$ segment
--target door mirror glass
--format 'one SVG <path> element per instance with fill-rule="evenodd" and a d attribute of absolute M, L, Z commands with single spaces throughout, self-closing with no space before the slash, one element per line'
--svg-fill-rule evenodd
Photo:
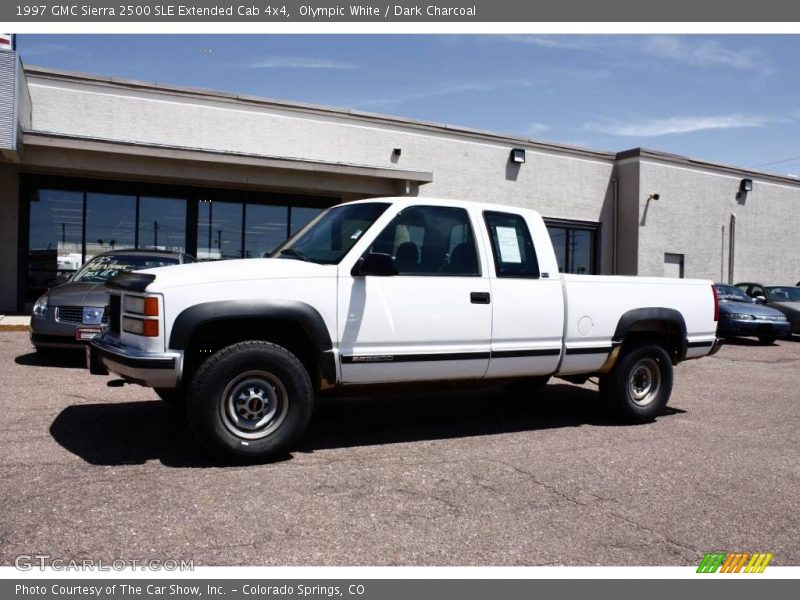
<path fill-rule="evenodd" d="M 355 276 L 391 276 L 399 274 L 393 257 L 391 255 L 382 253 L 369 253 L 362 257 L 356 264 L 352 273 Z"/>

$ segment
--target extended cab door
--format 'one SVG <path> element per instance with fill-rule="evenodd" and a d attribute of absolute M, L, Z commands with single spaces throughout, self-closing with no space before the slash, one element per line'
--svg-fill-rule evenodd
<path fill-rule="evenodd" d="M 492 269 L 491 286 L 493 318 L 491 356 L 487 377 L 513 377 L 551 374 L 556 371 L 561 355 L 564 318 L 564 296 L 549 236 L 542 220 L 533 214 L 527 218 L 519 214 L 497 211 L 484 211 L 483 216 L 484 226 L 483 230 L 492 253 Z"/>
<path fill-rule="evenodd" d="M 485 258 L 476 238 L 476 224 L 468 211 L 461 207 L 431 206 L 421 204 L 403 208 L 377 236 L 360 259 L 370 254 L 383 254 L 384 266 L 394 264 L 396 274 L 387 275 L 340 272 L 338 312 L 339 347 L 343 383 L 373 383 L 482 378 L 485 374 L 489 361 L 492 306 Z"/>

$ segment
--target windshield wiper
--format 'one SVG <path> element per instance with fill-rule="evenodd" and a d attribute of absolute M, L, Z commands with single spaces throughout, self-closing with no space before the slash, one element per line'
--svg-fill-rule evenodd
<path fill-rule="evenodd" d="M 300 251 L 293 248 L 287 248 L 280 251 L 280 256 L 287 256 L 308 262 L 314 262 L 310 258 Z"/>

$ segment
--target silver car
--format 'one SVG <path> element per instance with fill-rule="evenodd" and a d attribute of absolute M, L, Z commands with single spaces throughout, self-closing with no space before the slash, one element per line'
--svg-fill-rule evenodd
<path fill-rule="evenodd" d="M 758 302 L 782 312 L 791 323 L 791 333 L 800 333 L 800 287 L 788 285 L 767 285 L 751 282 L 743 282 L 735 284 Z"/>
<path fill-rule="evenodd" d="M 190 262 L 194 262 L 194 258 L 184 253 L 154 250 L 116 250 L 97 255 L 86 263 L 65 281 L 51 288 L 34 303 L 31 321 L 31 341 L 38 352 L 44 353 L 55 348 L 68 348 L 83 349 L 84 345 L 106 327 L 107 317 L 106 313 L 107 297 L 105 286 L 106 281 L 123 271 L 141 270 Z"/>

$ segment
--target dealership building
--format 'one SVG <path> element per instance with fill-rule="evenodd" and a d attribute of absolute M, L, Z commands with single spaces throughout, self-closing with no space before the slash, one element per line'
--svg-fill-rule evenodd
<path fill-rule="evenodd" d="M 535 208 L 545 217 L 563 272 L 711 278 L 718 281 L 763 280 L 793 284 L 800 279 L 800 179 L 637 148 L 619 153 L 596 151 L 449 125 L 292 102 L 23 66 L 16 52 L 2 51 L 0 61 L 0 313 L 25 312 L 53 280 L 103 250 L 139 247 L 182 250 L 204 260 L 265 256 L 327 206 L 348 200 L 391 195 L 454 198 Z"/>

